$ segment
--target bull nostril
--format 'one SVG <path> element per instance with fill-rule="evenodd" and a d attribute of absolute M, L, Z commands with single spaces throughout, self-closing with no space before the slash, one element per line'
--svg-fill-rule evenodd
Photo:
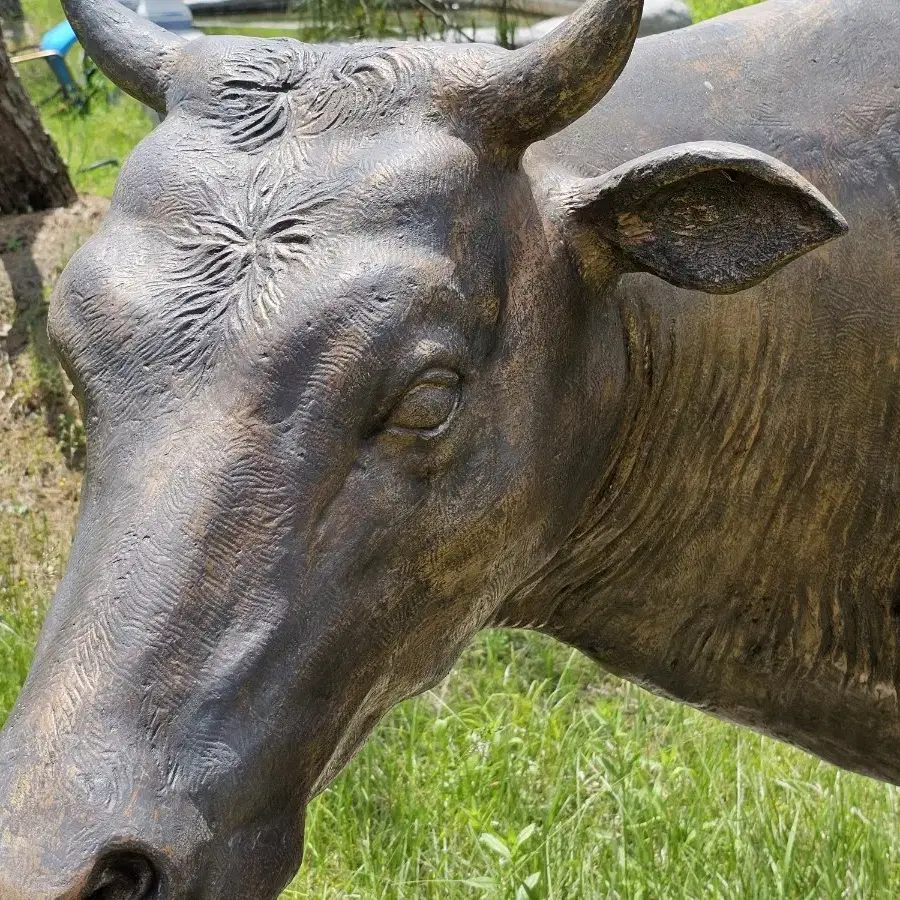
<path fill-rule="evenodd" d="M 144 855 L 131 851 L 120 851 L 107 856 L 98 863 L 87 887 L 79 900 L 155 900 L 158 895 L 159 878 L 154 866 Z"/>

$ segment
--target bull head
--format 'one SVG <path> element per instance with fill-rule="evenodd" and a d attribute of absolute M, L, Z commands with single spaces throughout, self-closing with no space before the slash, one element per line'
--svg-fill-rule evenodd
<path fill-rule="evenodd" d="M 614 286 L 627 271 L 649 271 L 674 284 L 720 293 L 744 288 L 845 229 L 839 214 L 798 174 L 747 147 L 701 143 L 654 153 L 598 178 L 580 178 L 527 148 L 580 117 L 612 87 L 634 45 L 642 0 L 591 0 L 545 40 L 514 53 L 483 46 L 311 47 L 292 41 L 210 37 L 187 45 L 110 0 L 67 0 L 66 10 L 87 50 L 114 82 L 168 116 L 125 164 L 107 221 L 62 275 L 51 308 L 51 336 L 82 400 L 90 450 L 78 534 L 25 687 L 0 742 L 0 898 L 15 900 L 275 897 L 300 864 L 305 805 L 342 768 L 386 709 L 443 677 L 467 643 L 519 591 L 539 592 L 539 576 L 578 531 L 623 422 L 630 364 Z"/>

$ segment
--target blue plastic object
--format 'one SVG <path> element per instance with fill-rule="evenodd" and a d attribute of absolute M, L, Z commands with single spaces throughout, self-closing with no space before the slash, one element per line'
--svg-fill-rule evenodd
<path fill-rule="evenodd" d="M 75 33 L 68 21 L 63 21 L 44 34 L 40 44 L 40 49 L 53 54 L 47 57 L 47 63 L 66 95 L 74 95 L 77 91 L 77 86 L 65 61 L 65 57 L 77 40 Z"/>
<path fill-rule="evenodd" d="M 77 40 L 76 35 L 72 27 L 68 21 L 64 21 L 47 31 L 40 42 L 40 49 L 58 52 L 61 56 L 65 56 L 71 49 Z"/>

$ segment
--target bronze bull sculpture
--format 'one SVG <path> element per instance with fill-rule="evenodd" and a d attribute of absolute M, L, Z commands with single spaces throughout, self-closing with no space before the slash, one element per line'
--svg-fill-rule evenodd
<path fill-rule="evenodd" d="M 51 335 L 83 403 L 90 448 L 79 530 L 25 687 L 0 742 L 0 896 L 4 900 L 274 898 L 300 864 L 305 805 L 339 771 L 388 707 L 441 679 L 475 632 L 492 624 L 536 628 L 580 648 L 607 668 L 652 689 L 797 744 L 837 764 L 899 783 L 900 559 L 900 27 L 893 0 L 782 0 L 688 31 L 642 42 L 620 84 L 591 112 L 622 72 L 640 22 L 641 0 L 592 0 L 555 33 L 521 51 L 431 45 L 314 47 L 288 41 L 210 38 L 185 46 L 108 0 L 68 0 L 65 6 L 85 45 L 113 80 L 168 116 L 125 165 L 108 219 L 62 275 L 52 306 Z M 827 193 L 852 223 L 850 236 L 777 273 L 788 262 L 847 230 L 839 212 L 791 164 Z"/>

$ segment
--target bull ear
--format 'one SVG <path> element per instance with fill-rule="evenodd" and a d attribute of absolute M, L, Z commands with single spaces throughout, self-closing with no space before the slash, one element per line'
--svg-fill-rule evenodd
<path fill-rule="evenodd" d="M 847 222 L 817 189 L 791 168 L 750 148 L 724 143 L 694 143 L 672 147 L 632 161 L 599 178 L 582 181 L 566 195 L 569 213 L 623 253 L 628 269 L 653 273 L 676 286 L 716 293 L 731 293 L 752 286 L 795 258 L 847 232 Z"/>

